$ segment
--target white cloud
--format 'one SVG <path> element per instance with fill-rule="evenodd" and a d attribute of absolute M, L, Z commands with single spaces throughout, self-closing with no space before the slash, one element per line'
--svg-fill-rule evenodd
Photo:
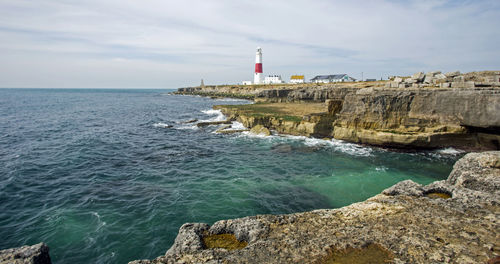
<path fill-rule="evenodd" d="M 177 87 L 198 84 L 201 77 L 208 83 L 232 83 L 252 78 L 254 48 L 261 45 L 264 50 L 264 73 L 288 75 L 302 72 L 308 76 L 331 73 L 348 73 L 358 77 L 363 70 L 365 77 L 376 78 L 393 74 L 408 74 L 420 70 L 466 70 L 499 69 L 500 54 L 498 50 L 500 18 L 496 15 L 500 8 L 498 1 L 381 1 L 337 1 L 317 0 L 313 1 L 215 0 L 162 1 L 158 0 L 141 1 L 127 0 L 50 1 L 0 0 L 0 87 Z"/>

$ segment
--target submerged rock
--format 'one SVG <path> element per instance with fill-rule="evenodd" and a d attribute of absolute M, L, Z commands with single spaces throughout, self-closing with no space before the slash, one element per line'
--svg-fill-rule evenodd
<path fill-rule="evenodd" d="M 500 178 L 500 169 L 497 165 L 500 152 L 470 153 L 456 163 L 448 179 L 423 186 L 412 181 L 403 181 L 387 189 L 380 194 L 365 201 L 337 209 L 325 209 L 285 215 L 261 215 L 230 220 L 219 221 L 210 226 L 206 224 L 186 224 L 181 227 L 174 244 L 165 255 L 153 260 L 141 260 L 130 263 L 370 263 L 374 260 L 378 263 L 484 263 L 497 259 L 500 254 L 500 246 L 498 235 L 500 228 L 500 203 L 499 188 L 496 184 Z M 208 246 L 203 242 L 208 237 L 222 238 L 223 245 L 230 244 L 230 248 Z M 440 195 L 433 198 L 427 196 L 433 193 L 446 194 L 451 197 Z"/>
<path fill-rule="evenodd" d="M 17 248 L 15 248 L 0 250 L 0 263 L 3 264 L 51 264 L 51 260 L 49 254 L 49 249 L 47 245 L 43 243 L 40 243 L 35 245 L 29 246 L 24 246 Z"/>

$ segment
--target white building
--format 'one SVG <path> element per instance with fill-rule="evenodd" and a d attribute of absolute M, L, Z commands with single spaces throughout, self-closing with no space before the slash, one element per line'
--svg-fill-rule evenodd
<path fill-rule="evenodd" d="M 243 81 L 242 84 L 245 85 L 252 85 L 252 81 Z"/>
<path fill-rule="evenodd" d="M 285 82 L 281 79 L 281 75 L 270 75 L 266 77 L 265 76 L 264 83 L 267 84 L 281 84 Z"/>
<path fill-rule="evenodd" d="M 301 83 L 305 83 L 305 79 L 304 75 L 292 75 L 290 78 L 290 83 L 296 84 Z"/>
<path fill-rule="evenodd" d="M 351 77 L 346 74 L 336 74 L 334 75 L 319 75 L 310 80 L 312 81 L 310 82 L 319 83 L 325 83 L 344 82 L 353 82 L 357 80 Z"/>

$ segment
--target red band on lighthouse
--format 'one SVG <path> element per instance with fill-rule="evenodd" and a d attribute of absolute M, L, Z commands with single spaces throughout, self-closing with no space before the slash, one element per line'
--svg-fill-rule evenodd
<path fill-rule="evenodd" d="M 262 63 L 256 63 L 255 66 L 255 73 L 263 73 L 263 70 Z"/>

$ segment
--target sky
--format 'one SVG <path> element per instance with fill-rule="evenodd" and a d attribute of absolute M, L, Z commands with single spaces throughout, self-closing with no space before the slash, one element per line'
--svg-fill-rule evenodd
<path fill-rule="evenodd" d="M 361 1 L 311 0 L 141 0 L 0 0 L 0 88 L 175 88 L 199 85 L 201 78 L 207 84 L 233 84 L 253 79 L 256 47 L 262 47 L 264 75 L 280 75 L 287 81 L 292 74 L 304 74 L 307 80 L 317 75 L 346 73 L 355 78 L 386 78 L 391 75 L 409 75 L 415 72 L 440 70 L 444 72 L 459 70 L 463 72 L 486 70 L 500 70 L 500 0 L 365 0 Z"/>

